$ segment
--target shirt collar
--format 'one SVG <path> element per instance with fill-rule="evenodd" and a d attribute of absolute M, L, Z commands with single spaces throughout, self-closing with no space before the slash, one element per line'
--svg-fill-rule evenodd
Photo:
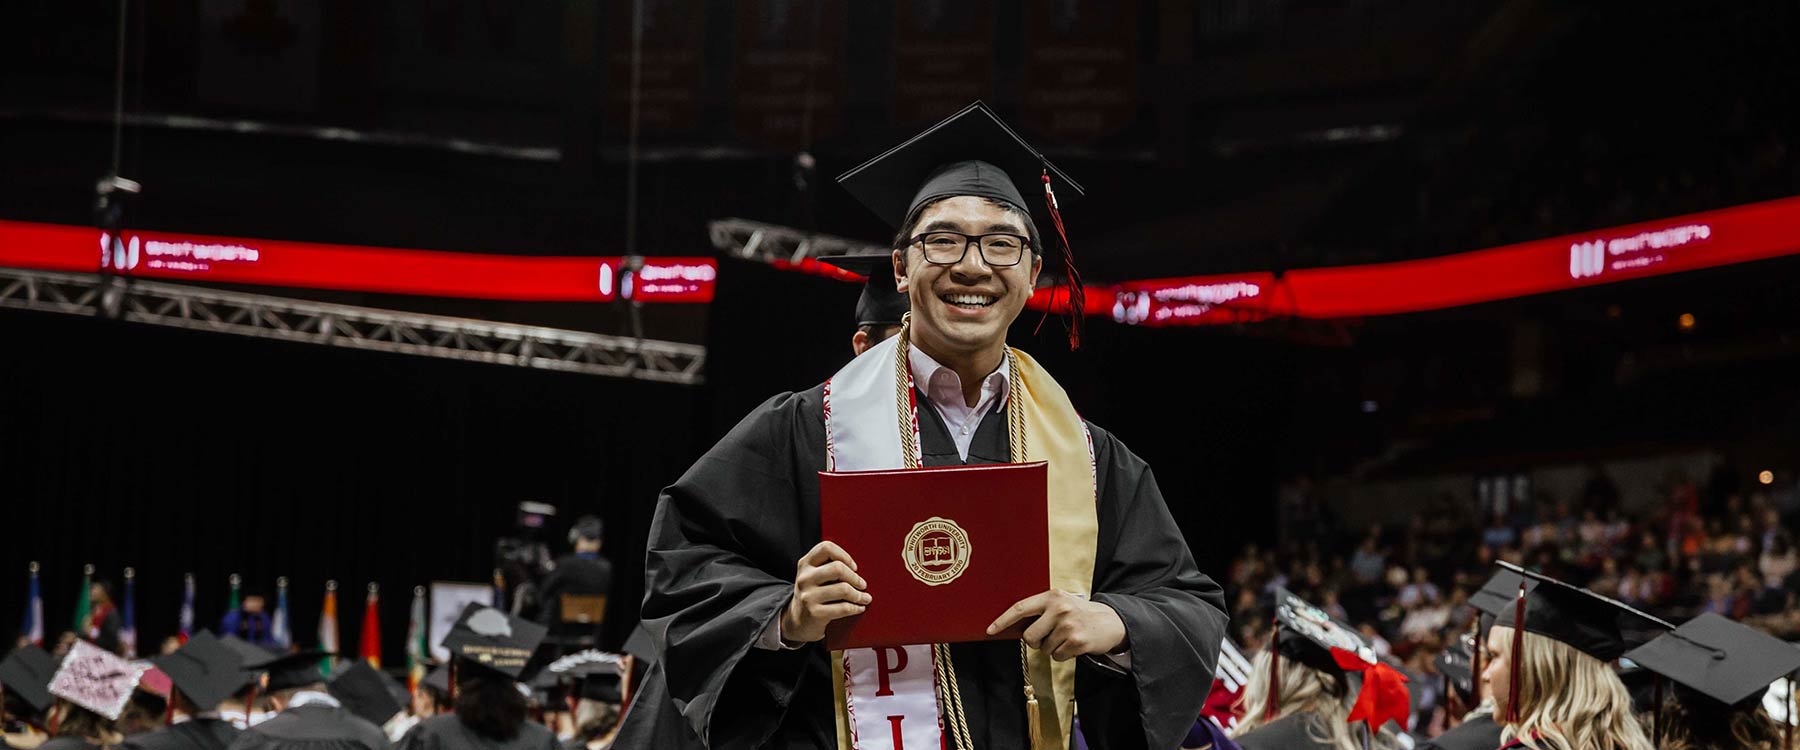
<path fill-rule="evenodd" d="M 924 392 L 929 398 L 938 390 L 938 383 L 943 383 L 943 388 L 952 389 L 957 395 L 957 407 L 967 403 L 961 399 L 962 383 L 960 376 L 952 369 L 938 362 L 919 347 L 908 345 L 909 364 L 915 387 Z M 995 370 L 987 375 L 983 382 L 984 390 L 998 395 L 998 404 L 1005 405 L 1009 392 L 1009 366 L 1010 351 L 1003 348 L 1003 356 Z"/>

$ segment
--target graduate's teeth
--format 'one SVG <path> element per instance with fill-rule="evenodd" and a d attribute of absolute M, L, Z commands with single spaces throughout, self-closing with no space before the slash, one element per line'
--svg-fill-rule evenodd
<path fill-rule="evenodd" d="M 971 306 L 984 307 L 992 304 L 997 298 L 987 295 L 965 294 L 956 294 L 954 295 L 941 295 L 941 299 L 951 304 L 962 306 Z"/>

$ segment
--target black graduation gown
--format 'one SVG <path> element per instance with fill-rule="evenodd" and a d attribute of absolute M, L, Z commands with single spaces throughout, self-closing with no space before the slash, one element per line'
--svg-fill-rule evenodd
<path fill-rule="evenodd" d="M 836 743 L 829 652 L 816 642 L 794 651 L 768 651 L 753 646 L 790 598 L 795 562 L 820 539 L 818 480 L 825 461 L 822 387 L 776 396 L 751 413 L 661 496 L 649 540 L 644 621 L 658 656 L 623 724 L 617 748 L 798 748 L 834 750 Z M 1084 657 L 1077 665 L 1076 696 L 1084 735 L 1090 748 L 1174 748 L 1190 728 L 1209 689 L 1226 620 L 1222 589 L 1199 572 L 1146 464 L 1106 431 L 1089 424 L 1098 470 L 1098 536 L 1093 598 L 1117 610 L 1128 631 L 1133 664 L 1129 673 L 1116 673 Z M 1026 747 L 1028 742 L 1016 643 L 976 643 L 951 646 L 970 727 L 980 750 Z M 922 451 L 927 466 L 959 462 L 954 444 L 933 408 L 920 408 Z M 984 418 L 971 445 L 971 463 L 1000 462 L 1008 455 L 1004 416 L 996 412 Z"/>
<path fill-rule="evenodd" d="M 382 730 L 372 723 L 343 708 L 319 704 L 309 704 L 286 709 L 275 716 L 241 733 L 229 746 L 229 750 L 388 750 L 391 746 Z"/>
<path fill-rule="evenodd" d="M 71 735 L 64 735 L 47 739 L 35 750 L 100 750 L 101 745 L 90 742 L 84 738 Z"/>
<path fill-rule="evenodd" d="M 128 738 L 124 746 L 130 750 L 226 750 L 242 731 L 222 719 L 203 718 L 188 721 L 161 729 L 157 731 Z"/>
<path fill-rule="evenodd" d="M 559 750 L 557 738 L 548 728 L 528 720 L 520 726 L 519 732 L 512 740 L 498 741 L 477 734 L 470 730 L 452 713 L 425 719 L 408 731 L 396 745 L 396 750 Z"/>
<path fill-rule="evenodd" d="M 1483 715 L 1465 721 L 1461 724 L 1418 746 L 1418 750 L 1497 750 L 1501 744 L 1501 726 L 1489 715 Z"/>
<path fill-rule="evenodd" d="M 1312 736 L 1315 732 L 1309 731 L 1309 723 L 1305 714 L 1290 714 L 1233 739 L 1244 750 L 1299 750 L 1309 748 L 1320 750 L 1331 750 L 1334 746 L 1327 742 L 1322 742 Z"/>

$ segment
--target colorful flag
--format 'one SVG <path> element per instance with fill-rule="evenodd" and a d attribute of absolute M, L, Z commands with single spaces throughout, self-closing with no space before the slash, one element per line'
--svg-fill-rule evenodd
<path fill-rule="evenodd" d="M 336 580 L 328 580 L 318 627 L 318 649 L 335 655 L 338 650 L 337 600 L 336 598 L 337 584 Z M 334 656 L 327 656 L 322 660 L 321 669 L 329 677 Z"/>
<path fill-rule="evenodd" d="M 416 585 L 410 611 L 406 645 L 408 672 L 408 692 L 416 692 L 427 672 L 426 662 L 429 649 L 426 620 L 427 606 L 424 587 Z"/>
<path fill-rule="evenodd" d="M 242 580 L 240 574 L 234 573 L 228 577 L 229 585 L 229 590 L 227 606 L 227 612 L 235 612 L 241 609 L 241 584 Z"/>
<path fill-rule="evenodd" d="M 39 585 L 39 564 L 34 561 L 29 564 L 28 602 L 25 611 L 25 621 L 21 628 L 21 633 L 35 645 L 42 646 L 44 638 L 43 605 Z"/>
<path fill-rule="evenodd" d="M 71 630 L 81 637 L 91 638 L 88 628 L 88 621 L 90 617 L 91 606 L 90 593 L 94 568 L 93 564 L 86 564 L 84 568 L 83 579 L 77 600 Z"/>
<path fill-rule="evenodd" d="M 135 569 L 126 566 L 124 573 L 123 600 L 121 610 L 120 644 L 125 658 L 136 659 L 138 637 L 135 621 Z"/>
<path fill-rule="evenodd" d="M 380 638 L 378 584 L 371 582 L 368 587 L 368 591 L 361 633 L 359 637 L 359 655 L 377 670 L 381 667 L 381 649 Z"/>
<path fill-rule="evenodd" d="M 288 600 L 288 579 L 280 576 L 277 580 L 277 598 L 271 625 L 271 638 L 275 646 L 283 650 L 291 648 L 292 636 L 289 623 Z"/>
<path fill-rule="evenodd" d="M 181 642 L 185 644 L 193 632 L 195 623 L 196 580 L 192 573 L 186 573 L 184 577 L 184 589 L 183 600 L 179 612 L 178 637 Z"/>
<path fill-rule="evenodd" d="M 505 610 L 505 582 L 503 571 L 499 568 L 495 568 L 493 574 L 493 597 L 492 606 L 497 609 Z"/>

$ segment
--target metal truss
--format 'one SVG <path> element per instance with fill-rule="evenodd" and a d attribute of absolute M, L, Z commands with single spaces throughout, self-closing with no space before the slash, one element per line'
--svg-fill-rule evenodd
<path fill-rule="evenodd" d="M 885 245 L 835 236 L 810 233 L 787 227 L 734 218 L 728 218 L 708 223 L 710 240 L 721 253 L 735 257 L 766 262 L 781 261 L 796 263 L 808 258 L 845 253 L 886 255 L 892 250 Z"/>
<path fill-rule="evenodd" d="M 705 346 L 654 340 L 644 340 L 568 330 L 391 311 L 133 279 L 128 287 L 98 276 L 0 267 L 0 307 L 93 316 L 108 310 L 123 320 L 185 329 L 431 357 L 689 385 L 702 383 Z"/>

